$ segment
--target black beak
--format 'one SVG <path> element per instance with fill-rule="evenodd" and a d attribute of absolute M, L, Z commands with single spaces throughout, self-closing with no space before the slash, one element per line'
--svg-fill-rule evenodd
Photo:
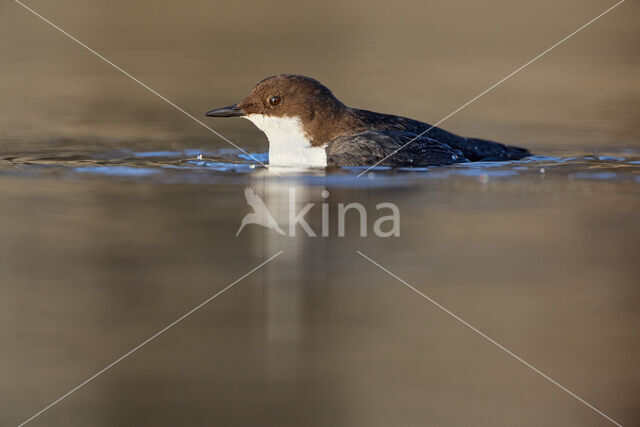
<path fill-rule="evenodd" d="M 246 115 L 244 111 L 235 104 L 233 105 L 216 109 L 207 112 L 205 115 L 209 117 L 240 117 Z"/>

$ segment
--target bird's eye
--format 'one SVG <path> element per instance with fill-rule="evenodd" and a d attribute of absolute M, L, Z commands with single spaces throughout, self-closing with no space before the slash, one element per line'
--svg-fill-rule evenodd
<path fill-rule="evenodd" d="M 280 104 L 281 100 L 281 97 L 277 95 L 275 95 L 269 98 L 269 102 L 272 106 L 276 106 Z"/>

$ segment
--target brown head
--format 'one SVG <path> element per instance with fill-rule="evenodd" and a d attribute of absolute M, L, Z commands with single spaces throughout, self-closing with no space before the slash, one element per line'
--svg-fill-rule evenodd
<path fill-rule="evenodd" d="M 271 134 L 261 126 L 265 118 L 286 118 L 299 119 L 306 138 L 312 146 L 319 146 L 342 134 L 342 129 L 348 119 L 348 108 L 338 100 L 328 88 L 312 78 L 299 75 L 282 74 L 267 78 L 258 83 L 249 94 L 239 103 L 207 112 L 205 116 L 216 117 L 244 117 L 249 119 L 264 131 L 272 142 Z"/>

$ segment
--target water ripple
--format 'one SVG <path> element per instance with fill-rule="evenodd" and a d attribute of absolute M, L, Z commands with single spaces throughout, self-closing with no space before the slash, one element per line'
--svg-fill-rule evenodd
<path fill-rule="evenodd" d="M 282 169 L 283 175 L 313 184 L 319 183 L 350 186 L 396 186 L 417 179 L 475 179 L 482 183 L 487 183 L 494 179 L 511 180 L 550 178 L 554 179 L 640 182 L 640 156 L 632 150 L 620 150 L 621 152 L 604 152 L 596 154 L 538 155 L 515 161 L 503 162 L 494 161 L 465 163 L 440 167 L 392 168 L 385 166 L 374 167 L 362 178 L 355 178 L 367 167 L 354 167 L 317 169 Z M 198 149 L 136 151 L 125 149 L 120 150 L 83 152 L 77 148 L 40 153 L 29 153 L 0 157 L 0 173 L 17 173 L 28 170 L 30 174 L 41 172 L 69 171 L 73 173 L 90 174 L 131 179 L 165 179 L 169 182 L 214 182 L 217 177 L 250 176 L 254 174 L 275 178 L 276 174 L 271 174 L 260 164 L 255 161 L 268 162 L 268 152 L 246 154 L 237 150 L 227 148 L 214 151 L 205 151 Z"/>

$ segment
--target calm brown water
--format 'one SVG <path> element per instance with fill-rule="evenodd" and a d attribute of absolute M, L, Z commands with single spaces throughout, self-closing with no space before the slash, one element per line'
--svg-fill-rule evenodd
<path fill-rule="evenodd" d="M 280 178 L 242 157 L 238 151 L 10 1 L 0 4 L 0 347 L 0 425 L 17 425 L 279 251 L 283 254 L 33 420 L 29 425 L 62 426 L 285 425 L 289 426 L 496 425 L 612 426 L 606 419 L 532 371 L 356 253 L 361 251 L 626 427 L 640 423 L 639 310 L 638 264 L 640 239 L 640 97 L 638 52 L 640 5 L 630 0 L 442 125 L 453 132 L 528 146 L 537 156 L 520 162 L 471 164 L 411 171 L 377 170 L 358 179 L 358 169 L 292 173 Z M 33 0 L 28 5 L 197 117 L 209 109 L 239 100 L 261 77 L 292 71 L 321 79 L 347 104 L 435 122 L 614 3 L 597 1 L 483 2 L 284 2 L 49 2 Z M 290 187 L 295 189 L 299 206 L 315 203 L 306 219 L 314 230 L 322 229 L 321 192 L 327 190 L 331 237 L 284 236 L 252 224 L 235 236 L 247 208 L 243 192 L 247 186 L 261 196 L 284 228 Z M 247 121 L 206 119 L 206 123 L 266 162 L 266 138 Z M 400 237 L 380 238 L 371 233 L 378 203 L 396 203 L 401 214 Z M 337 237 L 337 204 L 359 202 L 367 209 L 369 237 L 360 237 L 357 217 L 347 217 L 345 237 Z"/>

